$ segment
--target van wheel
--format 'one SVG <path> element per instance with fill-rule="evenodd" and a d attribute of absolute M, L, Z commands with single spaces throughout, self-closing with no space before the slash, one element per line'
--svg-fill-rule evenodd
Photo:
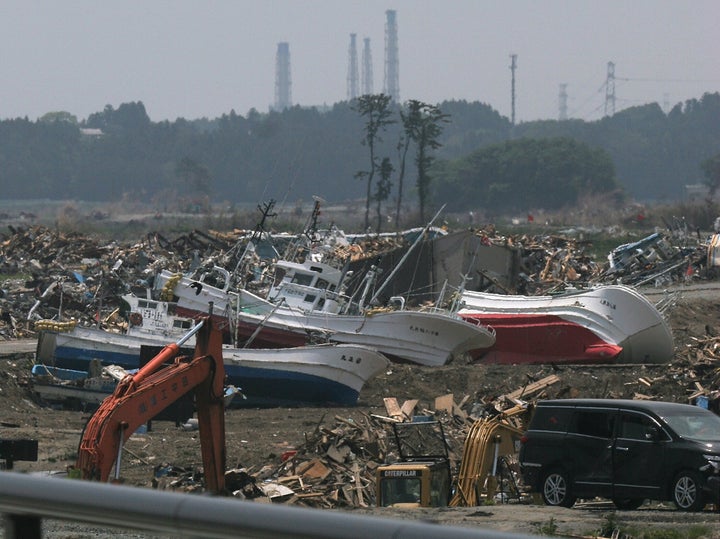
<path fill-rule="evenodd" d="M 692 471 L 684 471 L 677 475 L 672 486 L 672 499 L 674 503 L 679 510 L 693 512 L 702 510 L 705 505 L 705 501 L 701 486 L 701 481 L 699 475 Z"/>
<path fill-rule="evenodd" d="M 545 477 L 542 484 L 542 496 L 545 503 L 552 506 L 572 507 L 576 501 L 576 497 L 572 493 L 568 474 L 561 470 L 551 470 Z"/>
<path fill-rule="evenodd" d="M 644 503 L 644 499 L 638 498 L 613 498 L 613 502 L 616 507 L 621 510 L 634 510 L 640 507 Z"/>

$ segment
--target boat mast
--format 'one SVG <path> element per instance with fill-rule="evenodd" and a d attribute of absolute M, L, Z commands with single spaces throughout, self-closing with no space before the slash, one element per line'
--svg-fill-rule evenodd
<path fill-rule="evenodd" d="M 428 230 L 432 225 L 433 222 L 437 219 L 444 209 L 446 205 L 443 205 L 433 218 L 428 222 L 409 249 L 401 259 L 387 278 L 372 297 L 370 300 L 369 304 L 373 304 L 390 281 L 399 270 L 414 249 L 425 236 Z"/>
<path fill-rule="evenodd" d="M 258 205 L 257 208 L 261 213 L 261 219 L 255 227 L 252 235 L 250 239 L 247 243 L 243 252 L 239 259 L 233 272 L 233 278 L 235 278 L 240 267 L 244 262 L 249 252 L 253 250 L 256 244 L 262 237 L 265 232 L 265 223 L 268 218 L 273 218 L 277 216 L 277 213 L 271 213 L 276 202 L 275 199 L 270 199 L 269 202 L 262 205 Z"/>

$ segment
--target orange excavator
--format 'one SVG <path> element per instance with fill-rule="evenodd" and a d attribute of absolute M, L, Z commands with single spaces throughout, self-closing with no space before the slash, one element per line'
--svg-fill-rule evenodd
<path fill-rule="evenodd" d="M 133 375 L 129 375 L 120 382 L 112 395 L 105 399 L 85 427 L 79 448 L 76 468 L 83 479 L 108 482 L 115 463 L 114 480 L 119 480 L 121 458 L 123 445 L 136 430 L 187 393 L 194 391 L 196 404 L 206 489 L 216 493 L 225 493 L 225 469 L 224 376 L 221 332 L 213 328 L 211 319 L 207 317 L 200 322 L 177 343 L 167 345 L 148 363 Z M 192 335 L 197 335 L 193 358 L 179 356 L 181 347 Z"/>

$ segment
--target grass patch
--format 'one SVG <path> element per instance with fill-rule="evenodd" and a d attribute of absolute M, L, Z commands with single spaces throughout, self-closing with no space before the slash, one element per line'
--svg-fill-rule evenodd
<path fill-rule="evenodd" d="M 549 521 L 536 524 L 536 530 L 538 534 L 546 536 L 552 536 L 557 534 L 558 530 L 558 526 L 554 518 L 550 518 Z"/>
<path fill-rule="evenodd" d="M 644 529 L 636 525 L 624 526 L 617 520 L 617 514 L 614 512 L 605 515 L 605 521 L 599 530 L 593 534 L 594 536 L 605 537 L 613 537 L 615 533 L 621 539 L 700 539 L 706 537 L 711 537 L 713 530 L 706 526 L 698 525 L 691 525 L 687 527 L 668 529 Z"/>

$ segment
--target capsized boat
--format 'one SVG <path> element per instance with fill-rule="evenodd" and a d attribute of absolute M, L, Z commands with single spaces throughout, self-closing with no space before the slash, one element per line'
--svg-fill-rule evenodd
<path fill-rule="evenodd" d="M 324 405 L 330 404 L 348 406 L 356 405 L 361 388 L 368 380 L 387 369 L 389 362 L 385 356 L 370 347 L 359 345 L 326 344 L 322 345 L 275 349 L 245 349 L 224 345 L 223 353 L 227 382 L 240 388 L 246 399 L 233 399 L 233 406 Z M 117 333 L 89 327 L 76 327 L 63 331 L 49 326 L 39 332 L 36 356 L 38 362 L 60 368 L 86 371 L 92 362 L 98 361 L 103 365 L 117 365 L 128 370 L 140 368 L 142 346 L 158 348 L 180 338 L 184 333 L 183 327 L 193 321 L 174 314 L 175 306 L 165 302 L 142 299 L 129 295 L 124 297 L 131 306 L 131 326 L 126 333 Z M 188 339 L 187 346 L 192 346 L 192 339 Z M 155 325 L 158 320 L 164 321 Z"/>
<path fill-rule="evenodd" d="M 581 290 L 570 290 L 556 295 L 534 296 L 516 296 L 467 291 L 462 292 L 463 307 L 457 312 L 460 316 L 492 327 L 496 333 L 496 343 L 482 357 L 482 362 L 511 364 L 530 363 L 666 363 L 671 361 L 674 351 L 672 332 L 658 309 L 636 290 L 622 285 L 609 285 Z"/>
<path fill-rule="evenodd" d="M 313 342 L 330 342 L 368 346 L 395 360 L 429 366 L 441 366 L 453 358 L 471 352 L 479 354 L 491 347 L 495 341 L 494 331 L 475 322 L 469 322 L 456 315 L 443 310 L 369 309 L 357 314 L 346 314 L 339 312 L 347 304 L 342 292 L 342 273 L 330 265 L 310 260 L 300 263 L 281 261 L 276 262 L 276 278 L 267 300 L 244 290 L 236 292 L 229 289 L 229 274 L 222 268 L 214 268 L 223 277 L 213 281 L 224 283 L 220 288 L 202 279 L 196 279 L 163 271 L 157 276 L 155 285 L 164 297 L 171 297 L 177 305 L 178 314 L 192 318 L 208 311 L 208 306 L 212 303 L 212 311 L 220 323 L 230 323 L 238 342 L 249 341 L 252 346 L 271 347 L 301 346 Z"/>

